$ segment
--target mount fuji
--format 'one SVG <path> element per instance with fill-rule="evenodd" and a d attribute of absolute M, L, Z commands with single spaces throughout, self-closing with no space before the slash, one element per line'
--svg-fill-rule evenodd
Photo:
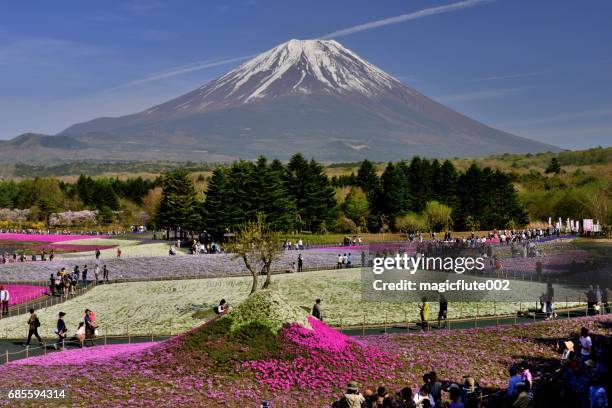
<path fill-rule="evenodd" d="M 0 144 L 0 158 L 24 158 L 28 153 L 49 158 L 73 159 L 77 150 L 79 158 L 114 159 L 150 159 L 222 161 L 240 157 L 250 159 L 262 154 L 271 157 L 286 159 L 296 152 L 324 161 L 352 161 L 367 158 L 378 161 L 405 159 L 417 154 L 428 157 L 477 156 L 509 152 L 521 153 L 554 150 L 558 148 L 494 129 L 452 110 L 417 92 L 333 40 L 291 40 L 263 53 L 224 75 L 186 94 L 138 113 L 115 118 L 100 118 L 71 126 L 55 136 L 25 135 Z M 29 148 L 21 148 L 25 140 Z"/>

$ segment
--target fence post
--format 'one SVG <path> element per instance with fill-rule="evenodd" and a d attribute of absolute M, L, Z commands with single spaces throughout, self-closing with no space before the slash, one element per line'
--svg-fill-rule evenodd
<path fill-rule="evenodd" d="M 476 317 L 474 321 L 475 325 L 476 328 L 477 326 L 479 315 L 479 305 L 477 302 L 476 307 Z"/>
<path fill-rule="evenodd" d="M 104 345 L 107 345 L 107 333 L 108 329 L 106 326 L 105 330 L 104 339 Z"/>
<path fill-rule="evenodd" d="M 26 348 L 26 358 L 30 357 L 29 356 L 29 345 L 27 345 Z"/>
<path fill-rule="evenodd" d="M 387 331 L 387 311 L 385 311 L 385 315 L 384 328 L 384 332 L 386 335 Z"/>
<path fill-rule="evenodd" d="M 5 353 L 6 363 L 9 363 L 9 353 L 7 349 Z"/>
<path fill-rule="evenodd" d="M 362 331 L 362 336 L 365 336 L 365 330 L 366 316 L 364 312 L 363 316 Z"/>

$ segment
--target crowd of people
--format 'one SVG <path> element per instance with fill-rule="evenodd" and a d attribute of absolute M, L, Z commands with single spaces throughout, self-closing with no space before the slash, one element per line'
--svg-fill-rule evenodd
<path fill-rule="evenodd" d="M 73 271 L 69 272 L 63 267 L 55 274 L 50 274 L 49 283 L 50 294 L 53 296 L 65 296 L 69 294 L 74 294 L 79 282 L 82 288 L 87 288 L 91 281 L 90 279 L 88 265 L 84 264 L 82 271 L 79 267 L 79 265 L 75 265 Z M 102 283 L 109 283 L 110 272 L 106 264 L 102 265 L 102 267 L 97 263 L 95 263 L 93 273 L 95 285 Z"/>
<path fill-rule="evenodd" d="M 12 254 L 5 252 L 4 254 L 0 254 L 0 264 L 14 263 L 21 262 L 26 262 L 30 261 L 34 262 L 39 261 L 53 261 L 55 258 L 55 253 L 52 248 L 48 253 L 44 248 L 39 254 L 32 252 L 29 256 L 22 252 L 18 254 L 17 251 L 13 251 Z"/>
<path fill-rule="evenodd" d="M 78 325 L 72 338 L 73 341 L 78 341 L 79 347 L 84 347 L 89 340 L 92 346 L 95 346 L 98 333 L 98 327 L 95 314 L 92 310 L 86 309 L 81 320 Z M 29 346 L 33 336 L 37 339 L 41 347 L 47 347 L 38 331 L 42 324 L 34 309 L 30 307 L 29 312 L 29 317 L 27 321 L 28 329 L 28 335 L 26 341 L 23 346 Z M 61 351 L 65 350 L 66 342 L 69 330 L 64 319 L 66 313 L 62 311 L 58 313 L 58 319 L 56 324 L 55 333 L 58 337 L 56 343 L 52 344 L 54 348 Z"/>
<path fill-rule="evenodd" d="M 608 408 L 609 366 L 610 349 L 603 344 L 595 347 L 587 328 L 582 328 L 578 341 L 579 352 L 575 350 L 574 344 L 571 340 L 563 342 L 566 347 L 551 373 L 541 373 L 540 385 L 534 383 L 535 379 L 531 372 L 531 364 L 524 362 L 509 367 L 507 389 L 485 393 L 473 376 L 465 375 L 461 383 L 439 379 L 434 370 L 423 375 L 421 385 L 415 390 L 406 386 L 397 392 L 389 391 L 384 385 L 376 388 L 363 388 L 355 381 L 351 381 L 347 384 L 345 393 L 332 404 L 332 408 L 475 408 L 483 407 L 536 408 L 544 404 L 548 407 L 554 406 L 578 408 Z"/>
<path fill-rule="evenodd" d="M 0 233 L 22 234 L 27 235 L 57 235 L 68 236 L 77 235 L 90 236 L 113 235 L 113 236 L 126 234 L 126 230 L 112 230 L 108 231 L 82 230 L 78 231 L 74 230 L 60 230 L 38 229 L 0 229 Z"/>
<path fill-rule="evenodd" d="M 456 408 L 473 408 L 480 407 L 482 390 L 477 381 L 470 375 L 464 376 L 462 384 L 440 380 L 434 370 L 423 375 L 421 384 L 416 391 L 409 387 L 405 387 L 397 392 L 390 391 L 384 386 L 380 386 L 375 389 L 366 387 L 361 393 L 359 384 L 355 381 L 351 381 L 347 384 L 345 394 L 332 404 L 332 408 L 439 408 L 443 407 Z M 448 394 L 448 401 L 444 401 L 444 393 Z"/>
<path fill-rule="evenodd" d="M 592 338 L 588 328 L 583 327 L 578 338 L 563 341 L 563 350 L 560 362 L 551 376 L 547 380 L 548 391 L 551 392 L 551 397 L 563 402 L 567 406 L 582 408 L 603 408 L 608 407 L 608 394 L 610 381 L 610 371 L 611 345 L 609 339 L 602 339 L 597 341 Z"/>

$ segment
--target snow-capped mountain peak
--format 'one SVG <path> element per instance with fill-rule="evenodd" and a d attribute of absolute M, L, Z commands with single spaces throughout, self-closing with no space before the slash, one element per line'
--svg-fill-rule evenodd
<path fill-rule="evenodd" d="M 397 81 L 393 78 L 333 40 L 298 40 L 294 39 L 280 45 L 256 57 L 219 79 L 217 86 L 223 86 L 229 83 L 233 85 L 230 95 L 237 95 L 246 102 L 274 92 L 274 85 L 283 83 L 284 91 L 308 93 L 312 91 L 323 89 L 329 92 L 355 92 L 370 96 L 378 92 L 391 89 Z M 247 86 L 255 78 L 258 86 Z"/>
<path fill-rule="evenodd" d="M 371 64 L 337 42 L 332 40 L 299 40 L 293 39 L 257 56 L 219 78 L 186 95 L 172 101 L 172 109 L 176 111 L 193 110 L 207 110 L 227 106 L 255 102 L 265 97 L 276 97 L 292 94 L 304 94 L 319 93 L 357 95 L 369 97 L 380 95 L 398 86 L 405 87 L 393 77 Z M 167 109 L 171 106 L 165 104 L 150 109 L 149 114 L 161 108 Z"/>

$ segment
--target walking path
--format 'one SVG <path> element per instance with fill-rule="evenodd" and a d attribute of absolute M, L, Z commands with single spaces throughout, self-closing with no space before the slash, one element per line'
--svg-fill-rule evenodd
<path fill-rule="evenodd" d="M 518 317 L 498 317 L 472 318 L 453 320 L 449 322 L 441 328 L 436 327 L 437 321 L 432 321 L 429 330 L 449 330 L 492 327 L 496 326 L 540 322 L 545 320 L 545 315 L 540 313 Z M 58 340 L 54 337 L 50 339 L 43 339 L 46 343 L 45 347 L 38 346 L 35 339 L 28 348 L 23 346 L 25 339 L 0 339 L 0 364 L 33 356 L 38 356 L 56 351 L 52 345 Z M 403 325 L 390 324 L 386 326 L 337 328 L 341 332 L 352 337 L 388 334 L 413 333 L 421 331 L 421 327 L 415 324 Z M 96 341 L 96 345 L 138 343 L 167 340 L 171 335 L 126 336 L 99 336 Z M 585 316 L 584 309 L 572 309 L 564 311 L 559 310 L 557 319 L 565 319 Z M 78 342 L 72 341 L 66 341 L 66 348 L 69 350 L 78 348 Z"/>

